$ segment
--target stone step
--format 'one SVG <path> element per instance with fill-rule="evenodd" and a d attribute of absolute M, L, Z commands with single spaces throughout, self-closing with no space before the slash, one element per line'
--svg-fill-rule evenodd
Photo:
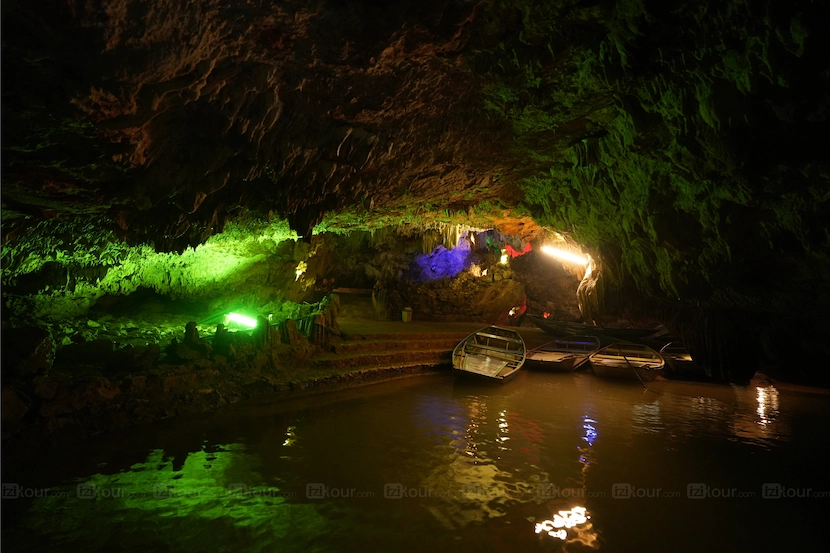
<path fill-rule="evenodd" d="M 471 334 L 454 332 L 453 333 L 441 332 L 437 332 L 433 333 L 427 332 L 422 333 L 390 333 L 358 334 L 341 333 L 343 339 L 350 342 L 355 341 L 403 341 L 412 340 L 416 341 L 431 340 L 454 340 L 457 344 Z"/>
<path fill-rule="evenodd" d="M 430 366 L 447 364 L 451 362 L 452 349 L 442 348 L 441 349 L 409 350 L 376 351 L 356 353 L 348 355 L 328 354 L 311 359 L 311 366 L 318 369 L 334 370 L 353 369 L 372 369 L 397 366 L 420 365 L 426 365 Z"/>
<path fill-rule="evenodd" d="M 340 355 L 374 351 L 410 350 L 419 350 L 442 349 L 452 350 L 460 341 L 453 337 L 444 337 L 440 338 L 428 339 L 415 338 L 403 339 L 397 339 L 346 341 L 331 345 L 330 352 Z"/>
<path fill-rule="evenodd" d="M 449 369 L 449 363 L 438 364 L 408 363 L 399 363 L 377 367 L 358 367 L 345 370 L 332 374 L 331 372 L 322 374 L 306 374 L 302 380 L 293 380 L 288 383 L 291 390 L 298 390 L 316 388 L 324 388 L 330 386 L 341 387 L 345 384 L 366 384 L 376 381 L 386 381 L 399 378 L 414 376 L 435 371 L 444 365 Z"/>

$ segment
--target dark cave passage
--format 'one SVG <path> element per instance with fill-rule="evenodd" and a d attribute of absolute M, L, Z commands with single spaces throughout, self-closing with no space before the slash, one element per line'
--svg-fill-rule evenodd
<path fill-rule="evenodd" d="M 780 498 L 807 443 L 821 443 L 830 351 L 830 124 L 830 3 L 810 0 L 692 0 L 683 2 L 526 0 L 350 1 L 124 0 L 61 2 L 9 0 L 2 5 L 1 305 L 3 463 L 33 461 L 32 482 L 56 470 L 48 460 L 70 445 L 99 464 L 91 439 L 121 451 L 120 436 L 193 423 L 192 437 L 140 441 L 150 449 L 121 458 L 126 480 L 134 464 L 151 463 L 169 492 L 178 478 L 209 482 L 211 466 L 236 468 L 241 490 L 226 509 L 186 494 L 167 493 L 177 515 L 159 504 L 141 503 L 169 525 L 133 545 L 182 551 L 218 543 L 204 516 L 241 549 L 336 550 L 346 541 L 324 521 L 344 521 L 377 550 L 403 536 L 412 547 L 446 549 L 449 543 L 498 550 L 620 550 L 631 527 L 646 551 L 698 542 L 666 517 L 679 516 L 698 532 L 730 537 L 705 548 L 732 550 L 740 544 L 724 523 L 739 511 L 742 530 L 787 535 L 748 495 L 721 502 L 633 495 L 611 507 L 595 498 L 581 506 L 527 493 L 526 482 L 568 488 L 578 471 L 599 491 L 702 488 L 750 493 L 766 468 Z M 455 496 L 408 508 L 355 508 L 344 502 L 282 496 L 272 504 L 249 494 L 295 444 L 309 457 L 308 466 L 284 465 L 293 482 L 358 490 L 329 458 L 340 460 L 376 488 L 382 483 L 361 470 L 387 455 L 435 469 L 428 473 L 403 467 L 382 474 L 393 490 L 454 490 Z M 6 481 L 22 523 L 12 550 L 78 548 L 89 512 L 68 500 L 30 496 L 36 488 Z M 230 424 L 232 438 L 216 438 L 197 422 L 259 401 L 273 409 L 312 397 L 361 398 L 343 417 L 373 430 L 372 436 L 356 434 L 323 409 L 299 407 L 275 429 L 264 422 L 249 457 L 235 449 L 247 423 Z M 135 535 L 108 516 L 106 506 L 133 513 L 131 500 L 102 502 L 96 522 L 112 523 L 87 549 L 110 550 Z M 56 484 L 115 487 L 119 476 L 84 467 Z M 465 391 L 464 372 L 505 383 L 495 389 Z M 432 382 L 413 396 L 379 385 L 380 381 Z M 69 529 L 67 535 L 26 542 L 38 524 Z M 395 436 L 396 424 L 410 437 L 377 449 L 378 436 Z M 398 527 L 407 516 L 418 525 L 414 535 Z M 443 446 L 441 461 L 416 455 Z M 529 479 L 502 485 L 515 468 Z M 297 519 L 316 531 L 290 534 Z M 324 421 L 319 433 L 302 434 L 314 420 Z M 240 496 L 250 523 L 238 524 Z M 354 392 L 368 383 L 388 392 Z M 759 468 L 748 481 L 735 471 Z M 316 445 L 335 435 L 332 451 Z"/>

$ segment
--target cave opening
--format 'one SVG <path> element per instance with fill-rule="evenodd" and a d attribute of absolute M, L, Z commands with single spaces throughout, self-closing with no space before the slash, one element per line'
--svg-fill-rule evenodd
<path fill-rule="evenodd" d="M 111 340 L 115 348 L 156 343 L 162 347 L 190 320 L 196 321 L 202 334 L 212 333 L 220 315 L 235 312 L 266 317 L 275 325 L 336 294 L 343 308 L 341 316 L 396 321 L 407 307 L 415 320 L 441 322 L 457 321 L 521 325 L 525 312 L 573 322 L 583 320 L 578 292 L 586 272 L 581 258 L 548 256 L 555 242 L 573 250 L 578 247 L 560 234 L 539 229 L 534 236 L 517 236 L 495 229 L 486 230 L 452 223 L 423 228 L 408 224 L 375 229 L 316 233 L 307 244 L 286 232 L 268 232 L 284 223 L 232 227 L 203 244 L 178 254 L 159 252 L 145 245 L 128 246 L 102 229 L 93 249 L 86 250 L 82 241 L 62 240 L 51 243 L 47 254 L 24 241 L 16 248 L 7 246 L 4 275 L 9 284 L 5 298 L 4 320 L 9 327 L 45 326 L 54 337 L 58 348 L 101 339 Z M 96 230 L 86 229 L 89 241 Z"/>

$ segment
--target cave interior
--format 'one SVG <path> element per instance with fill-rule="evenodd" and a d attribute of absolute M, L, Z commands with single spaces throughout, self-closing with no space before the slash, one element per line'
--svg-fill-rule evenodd
<path fill-rule="evenodd" d="M 93 2 L 5 1 L 2 22 L 2 295 L 4 431 L 37 416 L 37 403 L 50 401 L 63 386 L 92 386 L 103 396 L 141 387 L 157 367 L 183 363 L 221 372 L 260 363 L 269 343 L 272 359 L 303 359 L 337 332 L 336 318 L 401 322 L 409 310 L 414 321 L 530 326 L 528 315 L 620 328 L 664 326 L 685 345 L 709 380 L 746 383 L 759 371 L 794 382 L 827 386 L 830 222 L 830 67 L 827 5 L 809 1 L 601 1 L 463 0 L 380 2 L 369 0 L 205 1 L 195 5 L 166 0 Z M 257 361 L 232 339 L 208 353 L 204 341 L 225 331 L 258 341 Z M 227 314 L 266 318 L 270 330 L 250 330 Z M 545 255 L 544 248 L 568 251 L 577 261 Z"/>

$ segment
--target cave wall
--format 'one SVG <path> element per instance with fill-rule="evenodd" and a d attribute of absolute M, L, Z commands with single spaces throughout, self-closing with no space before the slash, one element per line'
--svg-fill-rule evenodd
<path fill-rule="evenodd" d="M 6 79 L 4 122 L 14 140 L 6 149 L 9 197 L 20 212 L 39 213 L 50 208 L 50 196 L 67 209 L 96 211 L 112 218 L 131 236 L 153 238 L 161 248 L 180 249 L 197 244 L 220 229 L 241 204 L 285 215 L 304 237 L 325 211 L 355 204 L 370 208 L 426 198 L 451 204 L 474 195 L 495 197 L 500 185 L 491 180 L 491 160 L 499 157 L 498 141 L 479 143 L 477 136 L 504 136 L 505 125 L 480 116 L 470 98 L 478 95 L 475 76 L 459 68 L 457 56 L 469 37 L 459 31 L 473 4 L 469 2 L 442 2 L 428 7 L 420 2 L 282 2 L 213 0 L 194 5 L 171 1 L 120 0 L 113 2 L 10 2 L 4 12 L 4 71 L 15 72 L 15 79 Z"/>
<path fill-rule="evenodd" d="M 790 373 L 807 371 L 816 376 L 826 371 L 808 360 L 822 357 L 824 348 L 799 339 L 798 360 L 780 355 L 794 327 L 813 338 L 827 328 L 830 221 L 830 162 L 826 149 L 830 92 L 826 3 L 742 1 L 708 2 L 652 2 L 635 0 L 584 4 L 568 2 L 503 2 L 492 4 L 499 14 L 486 28 L 505 42 L 481 55 L 477 68 L 488 77 L 485 109 L 513 123 L 511 146 L 536 172 L 518 179 L 526 204 L 540 224 L 570 231 L 574 239 L 597 254 L 602 263 L 602 302 L 610 314 L 629 319 L 669 321 L 677 334 L 683 335 L 710 373 L 720 378 L 746 382 L 758 367 Z"/>
<path fill-rule="evenodd" d="M 285 222 L 252 219 L 235 222 L 200 246 L 177 253 L 156 252 L 150 245 L 129 246 L 111 231 L 93 223 L 69 224 L 53 220 L 40 223 L 21 235 L 9 238 L 2 251 L 3 327 L 34 325 L 50 328 L 59 344 L 92 340 L 107 332 L 116 336 L 127 334 L 145 337 L 150 341 L 159 337 L 158 328 L 179 327 L 188 320 L 201 320 L 220 312 L 243 308 L 258 312 L 289 312 L 300 302 L 318 300 L 313 275 L 317 272 L 316 245 L 300 242 Z M 310 274 L 297 274 L 300 267 Z"/>
<path fill-rule="evenodd" d="M 760 362 L 775 362 L 773 337 L 795 327 L 827 329 L 830 234 L 830 159 L 827 151 L 830 75 L 827 3 L 807 0 L 618 1 L 450 0 L 424 2 L 211 0 L 194 5 L 166 0 L 10 1 L 3 12 L 3 242 L 47 220 L 72 226 L 98 220 L 133 247 L 153 243 L 155 250 L 187 252 L 248 211 L 285 216 L 304 240 L 312 241 L 311 229 L 333 212 L 344 226 L 370 228 L 441 212 L 446 224 L 498 206 L 539 225 L 567 232 L 601 262 L 601 292 L 618 316 L 646 303 L 645 316 L 677 320 L 678 331 L 705 345 L 709 359 L 731 359 L 743 350 L 763 351 Z M 116 277 L 119 272 L 80 264 L 66 274 L 73 289 Z M 50 261 L 41 278 L 56 287 L 64 269 Z M 733 363 L 724 361 L 716 369 L 731 379 Z M 717 324 L 725 312 L 735 323 Z M 261 286 L 261 278 L 238 286 Z"/>

